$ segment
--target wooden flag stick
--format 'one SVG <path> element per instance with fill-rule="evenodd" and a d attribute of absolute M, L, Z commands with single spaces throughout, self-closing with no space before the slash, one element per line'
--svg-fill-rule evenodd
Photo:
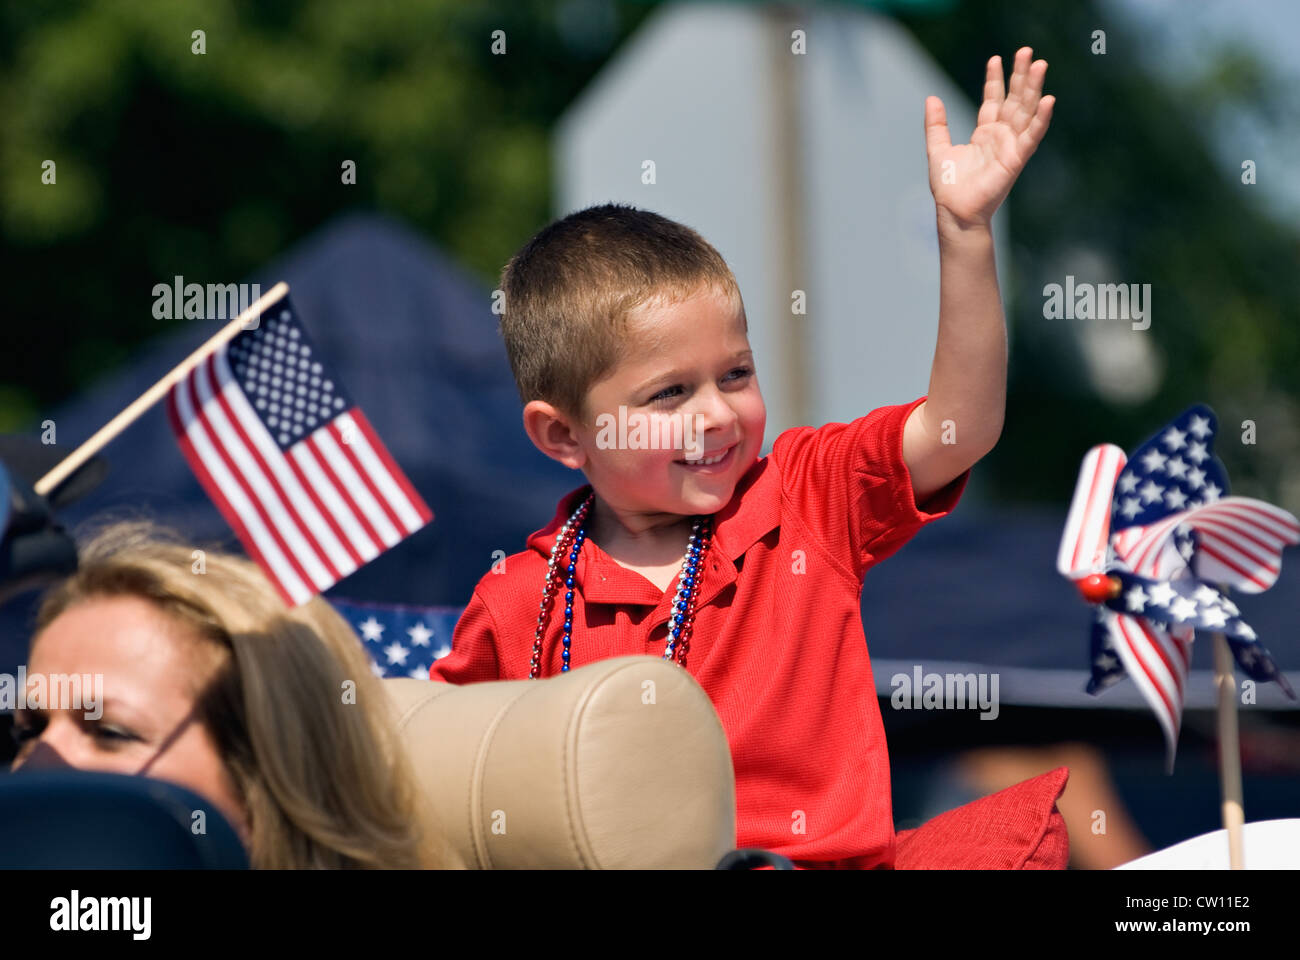
<path fill-rule="evenodd" d="M 1244 805 L 1240 758 L 1237 707 L 1237 693 L 1233 671 L 1233 655 L 1223 633 L 1216 633 L 1214 637 L 1215 681 L 1218 692 L 1218 733 L 1223 823 L 1228 835 L 1230 870 L 1244 869 L 1243 842 Z"/>
<path fill-rule="evenodd" d="M 236 336 L 248 321 L 257 319 L 265 310 L 284 297 L 290 291 L 287 283 L 279 282 L 224 327 L 116 416 L 37 482 L 33 490 L 41 496 L 46 496 L 160 399 L 178 382 L 211 353 Z"/>

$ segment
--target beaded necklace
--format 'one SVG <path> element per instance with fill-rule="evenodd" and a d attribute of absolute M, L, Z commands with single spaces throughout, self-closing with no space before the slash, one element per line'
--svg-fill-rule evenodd
<path fill-rule="evenodd" d="M 561 672 L 568 672 L 570 665 L 574 579 L 578 555 L 586 538 L 584 522 L 595 499 L 592 493 L 575 510 L 558 533 L 550 554 L 530 664 L 530 679 L 540 678 L 542 641 L 561 585 L 565 587 L 562 661 Z M 670 626 L 663 660 L 671 659 L 686 668 L 686 656 L 695 616 L 695 608 L 700 578 L 697 574 L 711 539 L 712 517 L 696 517 L 678 578 L 678 587 L 671 606 Z M 568 558 L 563 573 L 558 559 L 568 552 Z"/>

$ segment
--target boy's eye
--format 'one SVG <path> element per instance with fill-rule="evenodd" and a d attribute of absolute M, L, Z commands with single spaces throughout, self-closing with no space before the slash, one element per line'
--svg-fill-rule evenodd
<path fill-rule="evenodd" d="M 649 398 L 648 403 L 659 403 L 676 398 L 684 392 L 681 385 L 674 385 L 659 392 Z M 746 365 L 732 369 L 724 378 L 724 382 L 733 382 L 744 379 L 752 375 L 752 369 Z"/>
<path fill-rule="evenodd" d="M 679 394 L 682 388 L 679 386 L 675 385 L 657 393 L 650 398 L 649 402 L 654 403 L 673 398 Z"/>

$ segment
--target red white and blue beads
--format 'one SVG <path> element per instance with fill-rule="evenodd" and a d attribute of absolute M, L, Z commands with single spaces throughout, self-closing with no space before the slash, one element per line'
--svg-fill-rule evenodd
<path fill-rule="evenodd" d="M 542 643 L 555 601 L 562 585 L 565 591 L 561 673 L 570 669 L 574 588 L 577 559 L 586 536 L 584 521 L 594 501 L 593 493 L 579 505 L 557 534 L 548 562 L 547 574 L 535 633 L 529 676 L 533 680 L 540 676 Z M 678 586 L 672 602 L 668 624 L 668 639 L 663 658 L 675 660 L 684 669 L 694 620 L 703 560 L 711 538 L 711 517 L 697 517 L 694 522 L 677 582 Z"/>

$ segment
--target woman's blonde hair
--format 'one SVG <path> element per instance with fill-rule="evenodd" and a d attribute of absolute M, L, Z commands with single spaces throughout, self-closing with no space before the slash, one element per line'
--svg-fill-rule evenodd
<path fill-rule="evenodd" d="M 221 550 L 197 550 L 166 530 L 148 521 L 126 521 L 106 525 L 79 549 L 79 570 L 46 594 L 39 610 L 36 636 L 62 612 L 84 600 L 127 595 L 147 600 L 200 638 L 194 649 L 199 663 L 213 669 L 196 671 L 196 677 L 213 677 L 206 685 L 196 681 L 196 706 L 220 753 L 249 816 L 249 859 L 255 868 L 430 868 L 461 866 L 420 799 L 419 788 L 393 724 L 390 704 L 355 633 L 321 596 L 290 610 L 255 563 Z"/>

